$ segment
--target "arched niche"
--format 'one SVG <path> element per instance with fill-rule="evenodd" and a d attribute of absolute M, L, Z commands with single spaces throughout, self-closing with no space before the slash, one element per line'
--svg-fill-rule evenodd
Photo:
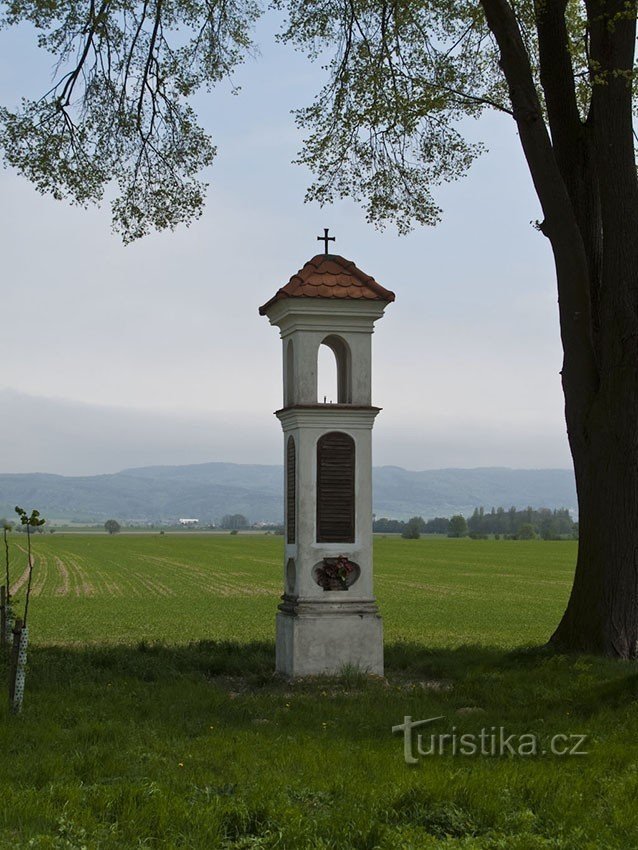
<path fill-rule="evenodd" d="M 286 448 L 286 514 L 287 524 L 286 535 L 288 544 L 294 544 L 296 541 L 296 451 L 295 442 L 292 435 L 288 437 Z"/>
<path fill-rule="evenodd" d="M 285 580 L 286 588 L 285 586 L 286 593 L 290 596 L 294 595 L 296 583 L 296 568 L 294 559 L 290 558 L 287 562 L 286 567 Z"/>
<path fill-rule="evenodd" d="M 351 354 L 350 347 L 343 338 L 334 334 L 325 337 L 320 344 L 318 356 L 318 402 L 335 402 L 341 404 L 350 404 L 352 399 Z M 325 348 L 329 349 L 334 356 L 336 371 L 332 380 L 325 375 L 329 367 L 322 355 L 325 351 Z"/>
<path fill-rule="evenodd" d="M 294 362 L 294 347 L 293 340 L 289 339 L 286 344 L 285 369 L 284 392 L 284 406 L 286 407 L 295 403 L 294 392 L 295 365 Z"/>
<path fill-rule="evenodd" d="M 317 442 L 317 542 L 324 543 L 332 542 L 351 543 L 355 542 L 355 466 L 356 458 L 355 443 L 352 437 L 346 433 L 334 431 L 322 435 Z"/>

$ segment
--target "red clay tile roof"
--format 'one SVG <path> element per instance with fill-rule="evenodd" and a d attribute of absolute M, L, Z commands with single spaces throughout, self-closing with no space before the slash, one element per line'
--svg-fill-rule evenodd
<path fill-rule="evenodd" d="M 260 315 L 265 315 L 270 306 L 277 301 L 287 297 L 356 299 L 365 299 L 391 302 L 395 300 L 395 294 L 381 286 L 370 276 L 365 274 L 352 262 L 338 255 L 319 254 L 308 261 L 301 270 L 291 277 L 290 281 L 259 309 Z"/>

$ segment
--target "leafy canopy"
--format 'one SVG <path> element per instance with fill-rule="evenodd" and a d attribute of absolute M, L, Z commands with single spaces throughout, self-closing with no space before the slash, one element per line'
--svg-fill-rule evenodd
<path fill-rule="evenodd" d="M 40 511 L 33 509 L 30 515 L 26 510 L 16 505 L 15 512 L 17 513 L 22 525 L 27 527 L 27 529 L 43 526 L 46 522 L 46 520 L 40 516 Z"/>
<path fill-rule="evenodd" d="M 498 46 L 487 24 L 481 3 L 464 0 L 318 0 L 309 4 L 301 0 L 280 0 L 278 6 L 288 8 L 289 23 L 281 38 L 315 58 L 329 54 L 328 81 L 312 105 L 295 113 L 298 125 L 309 132 L 299 160 L 313 171 L 316 177 L 306 197 L 326 203 L 337 197 L 353 197 L 365 206 L 368 221 L 378 225 L 393 221 L 403 233 L 414 224 L 436 224 L 441 214 L 432 194 L 433 186 L 462 177 L 483 146 L 465 140 L 463 123 L 490 108 L 512 114 L 507 84 L 500 67 Z M 565 13 L 574 79 L 581 116 L 586 117 L 589 108 L 592 82 L 587 63 L 587 26 L 584 3 L 568 0 Z M 544 0 L 512 3 L 524 41 L 541 105 L 544 110 L 544 95 L 538 54 L 537 17 Z"/>
<path fill-rule="evenodd" d="M 257 0 L 15 0 L 0 4 L 0 26 L 29 22 L 38 30 L 38 44 L 56 58 L 54 85 L 38 100 L 23 100 L 18 111 L 0 108 L 0 144 L 6 160 L 44 192 L 82 204 L 99 201 L 112 179 L 120 190 L 113 204 L 114 227 L 128 243 L 153 229 L 172 228 L 200 216 L 206 187 L 199 176 L 212 161 L 216 151 L 188 101 L 195 92 L 230 77 L 234 67 L 252 51 L 251 29 L 264 8 Z M 403 233 L 415 223 L 435 224 L 441 215 L 432 193 L 436 185 L 462 176 L 482 148 L 464 139 L 462 120 L 477 117 L 487 107 L 510 112 L 507 88 L 498 63 L 498 49 L 486 23 L 481 4 L 470 0 L 272 0 L 271 6 L 287 14 L 280 39 L 324 63 L 329 78 L 313 104 L 297 111 L 295 120 L 308 133 L 298 160 L 316 175 L 306 199 L 329 204 L 335 197 L 352 197 L 364 206 L 368 220 L 380 226 L 393 221 Z M 579 108 L 584 119 L 598 71 L 587 58 L 587 27 L 584 3 L 568 0 L 565 13 Z M 514 7 L 543 105 L 535 19 L 544 0 L 522 0 Z"/>
<path fill-rule="evenodd" d="M 244 59 L 251 46 L 249 31 L 259 11 L 253 0 L 79 0 L 15 0 L 0 4 L 0 26 L 29 22 L 37 29 L 39 46 L 52 54 L 56 60 L 53 86 L 37 100 L 23 99 L 18 111 L 0 108 L 0 143 L 5 161 L 29 179 L 39 191 L 83 205 L 102 200 L 106 186 L 114 180 L 120 190 L 112 205 L 114 227 L 128 243 L 153 229 L 173 228 L 180 223 L 188 223 L 201 214 L 206 186 L 198 175 L 214 158 L 216 148 L 200 126 L 188 99 L 195 91 L 229 77 L 233 67 Z"/>

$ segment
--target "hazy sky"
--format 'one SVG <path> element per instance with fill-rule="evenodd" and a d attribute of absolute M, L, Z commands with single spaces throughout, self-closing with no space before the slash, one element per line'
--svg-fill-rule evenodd
<path fill-rule="evenodd" d="M 301 144 L 289 110 L 309 103 L 322 80 L 322 71 L 269 37 L 268 26 L 262 26 L 261 58 L 249 61 L 236 75 L 243 92 L 236 98 L 224 90 L 197 100 L 200 113 L 218 146 L 205 215 L 192 228 L 153 236 L 126 248 L 110 231 L 110 210 L 73 208 L 38 195 L 28 183 L 9 171 L 0 171 L 2 275 L 2 372 L 0 376 L 0 472 L 39 471 L 77 474 L 107 472 L 134 465 L 220 461 L 279 463 L 281 454 L 280 425 L 271 413 L 282 403 L 279 333 L 256 310 L 321 247 L 315 238 L 327 226 L 337 238 L 334 249 L 398 294 L 374 336 L 374 402 L 384 408 L 375 428 L 375 462 L 413 468 L 500 465 L 527 467 L 569 467 L 559 374 L 561 359 L 554 274 L 548 242 L 529 224 L 540 215 L 511 119 L 493 115 L 467 126 L 468 133 L 490 147 L 465 179 L 437 192 L 445 213 L 443 224 L 402 237 L 372 229 L 356 206 L 346 201 L 324 209 L 302 203 L 309 174 L 291 163 Z M 50 60 L 34 54 L 32 35 L 16 30 L 0 34 L 0 102 L 12 106 L 21 95 L 46 91 Z"/>

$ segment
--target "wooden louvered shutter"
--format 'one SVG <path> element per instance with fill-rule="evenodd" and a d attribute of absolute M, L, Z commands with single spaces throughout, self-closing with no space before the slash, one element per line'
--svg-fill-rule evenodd
<path fill-rule="evenodd" d="M 290 436 L 287 441 L 286 462 L 286 484 L 287 506 L 287 542 L 291 544 L 295 543 L 296 535 L 296 455 L 294 438 Z"/>
<path fill-rule="evenodd" d="M 330 432 L 320 438 L 317 445 L 317 542 L 354 542 L 355 534 L 355 442 L 349 435 L 339 432 Z"/>

